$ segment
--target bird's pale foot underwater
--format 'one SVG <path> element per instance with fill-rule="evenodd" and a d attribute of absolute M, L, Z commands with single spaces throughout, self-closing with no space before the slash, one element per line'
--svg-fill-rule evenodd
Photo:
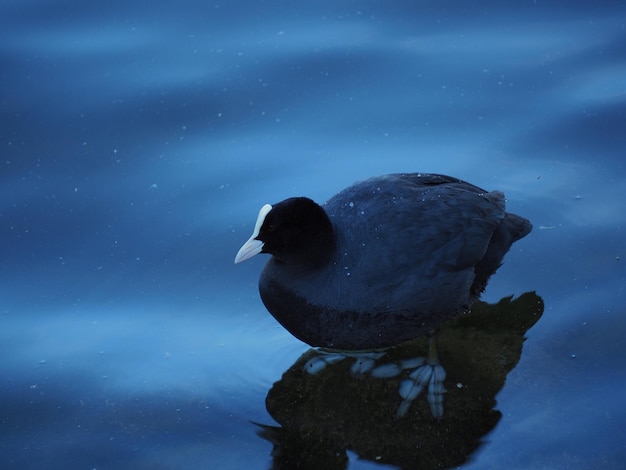
<path fill-rule="evenodd" d="M 317 350 L 318 355 L 309 360 L 303 367 L 308 374 L 315 375 L 323 371 L 328 366 L 350 359 L 354 361 L 350 368 L 350 372 L 355 378 L 359 378 L 367 374 L 374 378 L 383 379 L 391 379 L 403 375 L 407 377 L 400 381 L 398 391 L 402 400 L 395 415 L 398 419 L 406 414 L 414 400 L 427 388 L 426 398 L 433 418 L 439 418 L 443 417 L 443 398 L 446 390 L 443 384 L 446 376 L 445 370 L 439 361 L 435 336 L 429 336 L 428 357 L 418 357 L 399 360 L 378 365 L 378 361 L 385 357 L 386 351 L 349 352 L 329 351 L 321 349 Z"/>

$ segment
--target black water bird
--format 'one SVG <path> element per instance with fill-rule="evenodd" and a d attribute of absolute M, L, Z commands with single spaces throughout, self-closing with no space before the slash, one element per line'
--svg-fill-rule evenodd
<path fill-rule="evenodd" d="M 365 350 L 390 347 L 432 331 L 449 319 L 468 310 L 485 288 L 489 278 L 501 264 L 504 256 L 514 242 L 529 234 L 532 224 L 522 217 L 505 212 L 505 196 L 500 190 L 489 192 L 456 178 L 434 174 L 409 173 L 379 176 L 355 184 L 343 190 L 322 205 L 304 197 L 289 198 L 274 205 L 265 204 L 261 209 L 252 235 L 235 256 L 235 264 L 261 253 L 272 254 L 260 277 L 259 288 L 262 300 L 269 312 L 292 334 L 309 345 L 342 350 Z"/>

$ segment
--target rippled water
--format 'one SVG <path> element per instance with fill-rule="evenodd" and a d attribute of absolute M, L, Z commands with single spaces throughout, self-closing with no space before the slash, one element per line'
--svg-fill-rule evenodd
<path fill-rule="evenodd" d="M 427 171 L 454 175 L 485 188 L 504 190 L 510 210 L 530 218 L 536 229 L 514 246 L 483 296 L 488 302 L 534 290 L 546 303 L 542 319 L 528 331 L 521 358 L 495 399 L 502 417 L 465 468 L 621 468 L 626 457 L 625 404 L 625 237 L 626 9 L 620 2 L 311 2 L 108 2 L 96 5 L 87 2 L 30 0 L 0 4 L 0 352 L 0 467 L 5 468 L 279 468 L 272 444 L 258 435 L 258 424 L 277 426 L 264 403 L 269 390 L 308 348 L 283 330 L 262 307 L 255 285 L 264 259 L 233 266 L 233 255 L 250 234 L 259 206 L 298 194 L 323 201 L 352 182 L 374 175 L 402 171 Z M 380 456 L 366 456 L 348 445 L 345 464 L 350 469 L 393 467 Z"/>

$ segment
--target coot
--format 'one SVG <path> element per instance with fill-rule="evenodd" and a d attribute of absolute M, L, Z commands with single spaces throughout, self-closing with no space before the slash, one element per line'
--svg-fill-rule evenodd
<path fill-rule="evenodd" d="M 269 312 L 293 335 L 310 345 L 334 349 L 355 350 L 386 348 L 433 331 L 451 317 L 467 311 L 484 289 L 490 276 L 495 272 L 512 243 L 528 234 L 533 227 L 527 219 L 505 212 L 505 195 L 499 191 L 489 192 L 461 180 L 446 175 L 410 173 L 374 177 L 344 189 L 321 206 L 306 197 L 294 197 L 261 209 L 252 235 L 235 256 L 235 264 L 261 253 L 272 254 L 260 277 L 259 286 L 261 298 Z"/>

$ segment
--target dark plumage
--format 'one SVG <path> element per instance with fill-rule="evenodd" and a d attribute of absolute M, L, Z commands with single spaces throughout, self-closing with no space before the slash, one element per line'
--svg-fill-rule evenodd
<path fill-rule="evenodd" d="M 307 198 L 291 198 L 272 206 L 262 207 L 253 235 L 238 253 L 235 262 L 243 261 L 258 253 L 272 254 L 261 275 L 259 285 L 261 297 L 267 309 L 293 335 L 310 345 L 338 349 L 356 350 L 388 347 L 432 331 L 448 319 L 467 310 L 483 291 L 490 276 L 495 272 L 512 243 L 528 234 L 533 228 L 527 219 L 505 212 L 504 194 L 499 191 L 488 192 L 458 179 L 441 175 L 412 173 L 375 177 L 346 188 L 321 206 Z"/>

